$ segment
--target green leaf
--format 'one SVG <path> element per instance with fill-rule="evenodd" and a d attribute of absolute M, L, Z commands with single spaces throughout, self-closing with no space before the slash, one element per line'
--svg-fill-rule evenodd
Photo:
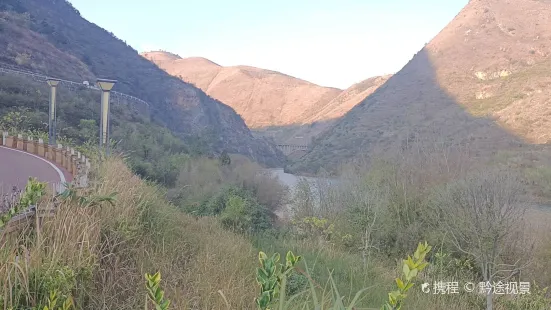
<path fill-rule="evenodd" d="M 311 294 L 314 304 L 316 308 L 321 307 L 321 305 L 319 304 L 317 295 L 313 281 L 309 278 L 308 277 L 311 293 Z M 305 265 L 306 273 L 309 274 L 310 274 L 306 262 L 304 263 Z"/>
<path fill-rule="evenodd" d="M 259 254 L 259 260 L 262 265 L 263 263 L 267 258 L 267 256 L 264 252 L 260 251 Z"/>
<path fill-rule="evenodd" d="M 413 269 L 412 271 L 411 269 L 409 276 L 410 274 L 410 280 L 416 277 L 418 273 L 418 270 L 417 269 Z"/>
<path fill-rule="evenodd" d="M 349 310 L 353 310 L 356 303 L 363 292 L 364 292 L 370 288 L 364 288 L 356 293 L 353 299 L 349 305 L 346 309 Z"/>
<path fill-rule="evenodd" d="M 410 270 L 409 266 L 405 263 L 403 265 L 403 274 L 407 277 L 409 274 Z"/>
<path fill-rule="evenodd" d="M 420 264 L 417 268 L 420 272 L 421 271 L 428 265 L 428 262 L 423 262 L 425 263 Z"/>
<path fill-rule="evenodd" d="M 398 287 L 399 288 L 403 290 L 404 290 L 405 286 L 403 282 L 400 278 L 396 278 L 396 282 Z"/>

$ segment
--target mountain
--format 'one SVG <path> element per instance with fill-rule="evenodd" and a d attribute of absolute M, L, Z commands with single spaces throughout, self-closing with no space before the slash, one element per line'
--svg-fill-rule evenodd
<path fill-rule="evenodd" d="M 436 141 L 458 145 L 466 144 L 478 154 L 486 154 L 515 145 L 519 142 L 546 143 L 551 139 L 551 59 L 551 0 L 471 0 L 457 16 L 400 71 L 361 103 L 352 109 L 315 143 L 310 152 L 289 170 L 314 172 L 322 166 L 331 171 L 340 163 L 358 157 L 403 148 L 413 141 L 432 143 Z"/>
<path fill-rule="evenodd" d="M 262 134 L 274 138 L 278 143 L 287 144 L 309 144 L 311 139 L 331 126 L 336 118 L 341 116 L 358 103 L 384 82 L 388 77 L 377 77 L 359 83 L 346 90 L 324 87 L 277 72 L 248 66 L 238 66 L 224 67 L 207 59 L 199 57 L 182 58 L 169 52 L 157 51 L 142 53 L 142 56 L 156 64 L 170 74 L 194 85 L 200 88 L 213 97 L 231 106 L 242 116 L 249 127 Z"/>
<path fill-rule="evenodd" d="M 245 155 L 261 163 L 272 166 L 280 166 L 285 158 L 276 147 L 267 140 L 254 137 L 240 116 L 231 108 L 217 100 L 206 95 L 202 90 L 171 76 L 139 55 L 135 50 L 109 32 L 82 18 L 79 12 L 66 0 L 5 0 L 0 3 L 0 46 L 7 47 L 0 50 L 0 63 L 16 66 L 20 68 L 68 80 L 83 81 L 93 81 L 97 78 L 107 78 L 119 80 L 114 89 L 143 99 L 151 104 L 150 118 L 156 123 L 166 127 L 179 137 L 187 141 L 201 140 L 209 153 L 218 154 L 224 150 Z"/>
<path fill-rule="evenodd" d="M 390 75 L 374 77 L 355 84 L 343 91 L 336 97 L 316 110 L 310 111 L 304 117 L 299 124 L 284 126 L 268 126 L 264 128 L 255 130 L 266 136 L 271 137 L 286 144 L 297 145 L 310 145 L 316 138 L 329 129 L 345 114 L 355 106 L 361 102 L 389 79 Z"/>
<path fill-rule="evenodd" d="M 299 123 L 316 107 L 323 106 L 340 94 L 343 91 L 335 88 L 322 87 L 278 72 L 246 66 L 223 67 L 209 60 L 198 57 L 170 60 L 166 52 L 151 52 L 142 54 L 145 58 L 151 60 L 172 75 L 181 78 L 187 82 L 192 83 L 214 98 L 226 103 L 232 107 L 242 116 L 249 127 L 254 129 L 263 127 L 267 125 L 287 125 Z"/>
<path fill-rule="evenodd" d="M 373 77 L 355 84 L 342 92 L 323 107 L 302 121 L 306 123 L 329 119 L 336 119 L 341 117 L 371 94 L 388 80 L 391 75 L 386 75 L 384 76 Z"/>

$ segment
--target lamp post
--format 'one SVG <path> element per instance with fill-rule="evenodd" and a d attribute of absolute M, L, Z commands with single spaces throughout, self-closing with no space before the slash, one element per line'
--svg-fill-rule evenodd
<path fill-rule="evenodd" d="M 109 152 L 109 137 L 110 133 L 109 130 L 110 102 L 110 92 L 113 87 L 117 81 L 115 80 L 101 79 L 97 79 L 97 86 L 102 90 L 101 105 L 100 140 L 99 144 L 100 148 L 104 148 L 107 155 Z"/>
<path fill-rule="evenodd" d="M 48 130 L 49 128 L 48 139 L 49 145 L 56 145 L 56 92 L 57 86 L 61 80 L 53 78 L 48 78 L 47 81 L 50 87 L 49 113 L 49 125 Z"/>

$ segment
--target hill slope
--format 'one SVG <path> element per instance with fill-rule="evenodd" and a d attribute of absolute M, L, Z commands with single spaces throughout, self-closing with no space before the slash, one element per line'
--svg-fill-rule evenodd
<path fill-rule="evenodd" d="M 386 75 L 384 76 L 373 77 L 360 82 L 353 85 L 342 92 L 335 98 L 326 105 L 304 120 L 305 123 L 328 119 L 335 119 L 341 117 L 371 94 L 388 80 L 391 75 Z"/>
<path fill-rule="evenodd" d="M 114 89 L 142 98 L 152 104 L 152 120 L 167 127 L 178 136 L 186 140 L 203 139 L 210 153 L 219 153 L 224 150 L 245 155 L 262 163 L 274 166 L 282 163 L 283 155 L 271 144 L 264 140 L 253 137 L 243 120 L 229 107 L 209 97 L 202 91 L 167 74 L 143 58 L 132 48 L 103 29 L 87 21 L 66 1 L 42 0 L 8 0 L 0 2 L 0 46 L 8 47 L 0 51 L 0 62 L 16 65 L 26 69 L 69 80 L 93 80 L 98 77 L 115 79 L 119 80 Z"/>
<path fill-rule="evenodd" d="M 321 134 L 329 129 L 344 115 L 351 109 L 362 101 L 387 81 L 390 75 L 374 77 L 355 84 L 343 91 L 336 97 L 324 105 L 304 113 L 304 117 L 299 124 L 286 126 L 270 126 L 263 128 L 257 129 L 257 132 L 261 133 L 285 144 L 298 145 L 309 145 Z"/>
<path fill-rule="evenodd" d="M 536 143 L 546 143 L 551 137 L 551 123 L 547 120 L 551 112 L 551 22 L 548 18 L 551 14 L 551 1 L 518 0 L 514 1 L 492 0 L 471 0 L 455 19 L 413 58 L 400 72 L 395 75 L 382 87 L 353 109 L 316 143 L 311 152 L 290 170 L 316 171 L 319 167 L 333 168 L 341 161 L 353 158 L 361 153 L 372 154 L 377 151 L 387 151 L 395 147 L 402 147 L 410 141 L 444 141 L 448 143 L 468 143 L 481 154 L 506 147 L 518 138 Z"/>
<path fill-rule="evenodd" d="M 267 125 L 288 125 L 302 122 L 309 110 L 325 105 L 339 94 L 341 90 L 333 88 L 322 87 L 278 72 L 246 66 L 223 67 L 209 60 L 198 57 L 181 59 L 167 60 L 166 52 L 150 52 L 142 54 L 145 58 L 151 60 L 172 75 L 194 84 L 211 96 L 226 103 L 232 107 L 242 116 L 249 127 L 254 128 L 263 127 Z"/>
<path fill-rule="evenodd" d="M 386 81 L 388 77 L 376 77 L 358 83 L 343 91 L 338 89 L 319 86 L 278 72 L 246 66 L 223 67 L 207 59 L 199 57 L 182 58 L 171 53 L 160 51 L 143 53 L 142 56 L 156 64 L 170 74 L 183 80 L 191 83 L 205 91 L 209 95 L 226 103 L 236 110 L 244 119 L 248 126 L 265 135 L 272 137 L 280 143 L 299 144 L 309 144 L 312 138 L 318 135 L 332 125 L 337 118 L 343 115 Z"/>

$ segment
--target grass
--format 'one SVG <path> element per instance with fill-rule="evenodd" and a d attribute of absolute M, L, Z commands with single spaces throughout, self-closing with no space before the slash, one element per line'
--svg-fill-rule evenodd
<path fill-rule="evenodd" d="M 312 280 L 320 298 L 332 303 L 334 288 L 343 296 L 345 305 L 351 303 L 358 291 L 367 288 L 357 301 L 357 309 L 378 309 L 388 298 L 388 293 L 394 289 L 395 280 L 401 273 L 399 255 L 374 254 L 366 263 L 357 249 L 344 246 L 337 239 L 327 242 L 317 238 L 301 239 L 284 227 L 276 231 L 271 230 L 252 236 L 236 234 L 222 228 L 219 218 L 209 216 L 197 217 L 186 214 L 178 206 L 167 202 L 165 189 L 142 180 L 128 169 L 123 159 L 115 157 L 96 165 L 90 188 L 78 191 L 76 196 L 91 197 L 107 197 L 115 194 L 113 204 L 106 202 L 95 205 L 84 206 L 72 201 L 49 196 L 42 200 L 39 208 L 50 206 L 55 201 L 59 202 L 58 212 L 38 229 L 30 227 L 3 240 L 0 252 L 0 285 L 2 289 L 0 309 L 12 306 L 16 309 L 43 308 L 51 292 L 56 291 L 61 303 L 69 297 L 73 297 L 76 309 L 142 309 L 147 292 L 144 282 L 144 274 L 162 274 L 162 287 L 172 309 L 256 309 L 255 302 L 259 289 L 255 276 L 258 252 L 279 253 L 283 258 L 288 250 L 301 256 L 302 260 L 286 283 L 290 294 L 309 290 L 308 279 Z M 421 292 L 419 283 L 449 280 L 429 266 L 409 292 L 403 309 L 482 309 L 483 299 L 464 293 L 452 296 L 427 294 Z M 526 270 L 527 275 L 540 275 L 532 280 L 542 283 L 550 283 L 549 273 L 538 271 L 547 269 L 549 248 L 547 239 L 540 239 L 533 268 Z M 541 220 L 532 233 L 549 235 L 549 227 L 540 213 L 530 215 Z M 499 310 L 541 309 L 537 307 L 507 306 L 500 299 L 495 308 Z M 411 230 L 408 237 L 413 240 L 423 236 Z M 407 253 L 413 250 L 414 243 L 404 248 Z M 433 264 L 435 259 L 430 256 L 429 261 Z M 460 280 L 473 280 L 462 276 Z"/>
<path fill-rule="evenodd" d="M 222 291 L 232 309 L 249 309 L 254 303 L 254 265 L 256 253 L 251 245 L 241 237 L 223 230 L 215 219 L 209 218 L 193 219 L 165 201 L 159 189 L 145 183 L 132 173 L 120 159 L 109 159 L 98 169 L 98 178 L 90 190 L 90 194 L 107 195 L 113 192 L 117 193 L 115 204 L 89 208 L 83 208 L 67 201 L 61 204 L 55 217 L 45 223 L 40 231 L 27 230 L 5 241 L 0 260 L 1 281 L 5 305 L 25 305 L 30 307 L 43 305 L 48 292 L 55 289 L 73 296 L 78 309 L 136 309 L 142 305 L 144 299 L 143 274 L 160 271 L 163 276 L 163 285 L 174 309 L 214 309 L 225 308 L 225 303 L 217 290 Z M 52 204 L 50 199 L 43 202 L 41 207 Z M 60 280 L 58 274 L 69 275 Z M 18 258 L 15 253 L 26 253 Z"/>
<path fill-rule="evenodd" d="M 387 298 L 387 294 L 393 287 L 394 279 L 397 274 L 393 270 L 396 265 L 380 262 L 375 262 L 367 268 L 363 264 L 360 256 L 344 252 L 336 247 L 327 245 L 321 246 L 308 240 L 299 241 L 286 238 L 258 237 L 253 242 L 254 246 L 268 253 L 278 252 L 283 258 L 288 250 L 301 255 L 303 259 L 308 265 L 310 277 L 317 283 L 317 287 L 327 294 L 331 293 L 329 278 L 330 273 L 335 282 L 339 292 L 344 298 L 345 304 L 350 302 L 358 291 L 368 288 L 358 301 L 358 307 L 379 308 Z M 300 264 L 297 268 L 301 274 L 307 273 L 304 264 Z"/>

